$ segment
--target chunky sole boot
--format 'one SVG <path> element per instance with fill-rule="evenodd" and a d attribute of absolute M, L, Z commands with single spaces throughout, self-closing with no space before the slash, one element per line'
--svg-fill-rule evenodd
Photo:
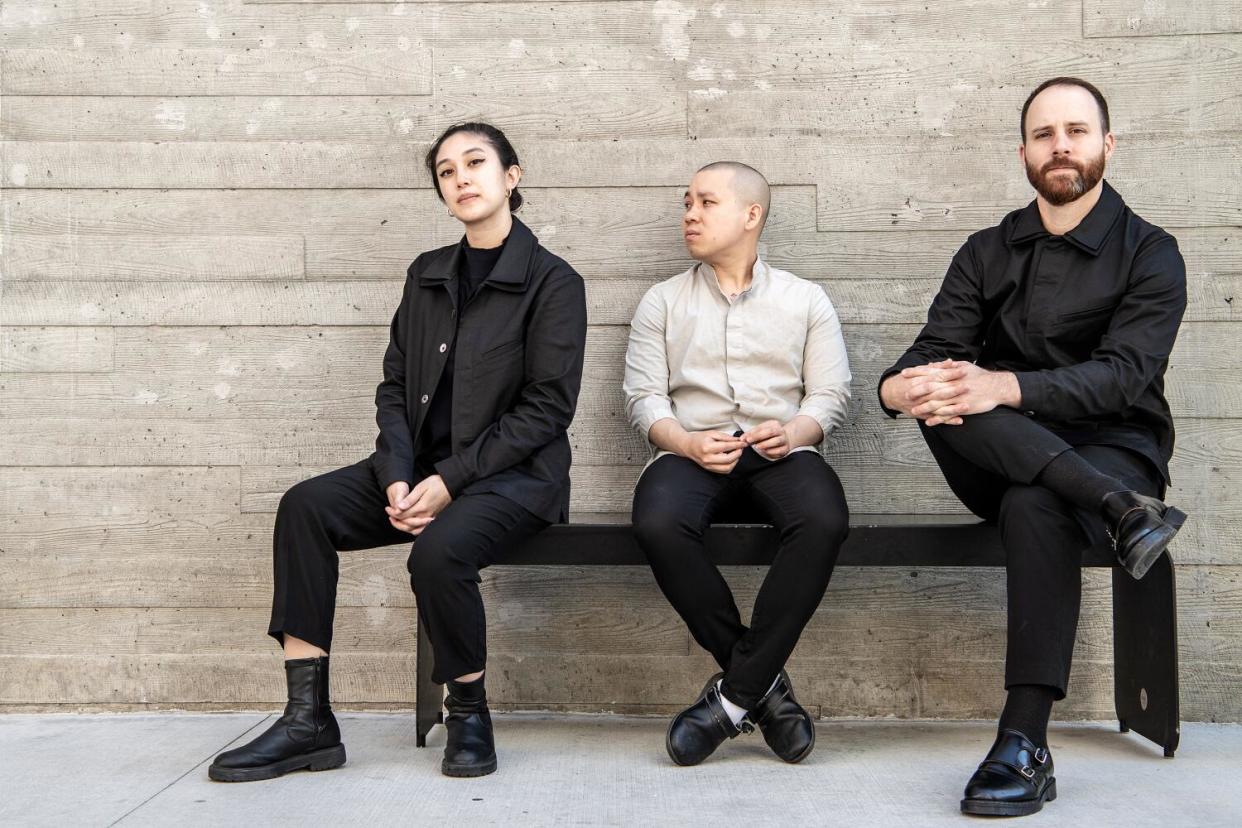
<path fill-rule="evenodd" d="M 448 682 L 449 691 L 445 699 L 447 741 L 441 768 L 443 774 L 450 777 L 465 778 L 479 777 L 495 772 L 498 766 L 494 745 L 493 729 L 485 694 L 484 679 L 468 683 Z"/>
<path fill-rule="evenodd" d="M 1039 812 L 1045 803 L 1056 799 L 1057 794 L 1052 757 L 1046 748 L 1038 747 L 1019 731 L 1007 729 L 1000 732 L 987 756 L 969 780 L 960 804 L 961 811 L 966 814 L 985 816 L 1024 816 Z"/>
<path fill-rule="evenodd" d="M 249 782 L 275 778 L 296 770 L 322 771 L 340 767 L 346 762 L 345 748 L 341 742 L 339 727 L 331 710 L 328 688 L 329 684 L 328 657 L 285 660 L 288 689 L 288 702 L 282 716 L 263 733 L 244 746 L 224 752 L 217 756 L 208 770 L 209 779 L 222 782 Z"/>
<path fill-rule="evenodd" d="M 333 769 L 343 766 L 347 760 L 343 743 L 334 747 L 318 750 L 259 766 L 234 768 L 211 766 L 208 773 L 210 779 L 222 782 L 244 782 L 265 780 L 279 777 L 296 770 L 320 771 Z"/>

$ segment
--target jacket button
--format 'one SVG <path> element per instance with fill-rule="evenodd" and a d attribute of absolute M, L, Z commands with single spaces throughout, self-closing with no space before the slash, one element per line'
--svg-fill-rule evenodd
<path fill-rule="evenodd" d="M 421 403 L 425 404 L 429 401 L 429 396 L 425 394 L 421 396 Z"/>
<path fill-rule="evenodd" d="M 440 354 L 441 353 L 445 353 L 447 349 L 447 345 L 446 343 L 442 343 L 439 347 Z"/>

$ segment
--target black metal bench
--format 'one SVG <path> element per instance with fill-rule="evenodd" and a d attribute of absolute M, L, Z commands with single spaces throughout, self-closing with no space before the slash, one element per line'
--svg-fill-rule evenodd
<path fill-rule="evenodd" d="M 1164 748 L 1164 756 L 1173 757 L 1180 733 L 1176 619 L 1176 588 L 1171 558 L 1164 554 L 1140 582 L 1118 567 L 1111 549 L 1101 546 L 1087 551 L 1082 565 L 1112 568 L 1115 708 L 1122 732 L 1133 730 Z M 926 516 L 856 515 L 851 518 L 851 531 L 838 560 L 838 566 L 933 567 L 969 567 L 1004 566 L 1005 560 L 996 527 L 970 518 L 930 518 Z M 559 565 L 578 566 L 648 565 L 634 541 L 628 521 L 596 517 L 607 522 L 556 524 L 507 555 L 505 566 Z M 770 526 L 751 524 L 716 524 L 709 530 L 708 543 L 718 565 L 770 565 L 776 546 L 776 533 Z M 420 625 L 418 630 L 416 708 L 417 746 L 424 747 L 430 729 L 442 720 L 442 688 L 431 681 L 431 647 Z"/>

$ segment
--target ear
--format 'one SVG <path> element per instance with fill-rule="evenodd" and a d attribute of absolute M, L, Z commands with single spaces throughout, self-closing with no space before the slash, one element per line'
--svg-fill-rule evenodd
<path fill-rule="evenodd" d="M 1025 171 L 1026 166 L 1025 141 L 1019 145 L 1018 149 L 1018 153 L 1021 164 Z"/>
<path fill-rule="evenodd" d="M 516 165 L 512 165 L 506 172 L 506 186 L 511 190 L 517 188 L 522 176 L 522 169 Z"/>
<path fill-rule="evenodd" d="M 747 210 L 747 217 L 744 226 L 746 230 L 753 230 L 759 226 L 763 217 L 763 209 L 761 205 L 757 203 L 752 203 Z"/>
<path fill-rule="evenodd" d="M 1115 148 L 1116 142 L 1114 134 L 1111 131 L 1105 134 L 1104 138 L 1105 160 L 1109 160 Z"/>

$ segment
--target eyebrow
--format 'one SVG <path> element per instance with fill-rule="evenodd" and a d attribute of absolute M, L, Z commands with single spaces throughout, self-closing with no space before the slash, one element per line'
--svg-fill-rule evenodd
<path fill-rule="evenodd" d="M 1072 121 L 1065 124 L 1068 126 L 1089 126 L 1091 121 Z M 1030 128 L 1033 133 L 1043 129 L 1048 129 L 1052 128 L 1053 124 L 1046 124 Z"/>
<path fill-rule="evenodd" d="M 717 198 L 716 194 L 710 191 L 700 191 L 696 194 L 701 198 Z M 693 195 L 690 190 L 686 190 L 683 197 L 688 197 Z"/>
<path fill-rule="evenodd" d="M 462 155 L 466 155 L 472 152 L 484 152 L 483 148 L 479 147 L 471 147 L 464 151 L 463 151 Z M 449 158 L 445 158 L 435 164 L 437 167 L 452 160 Z"/>

